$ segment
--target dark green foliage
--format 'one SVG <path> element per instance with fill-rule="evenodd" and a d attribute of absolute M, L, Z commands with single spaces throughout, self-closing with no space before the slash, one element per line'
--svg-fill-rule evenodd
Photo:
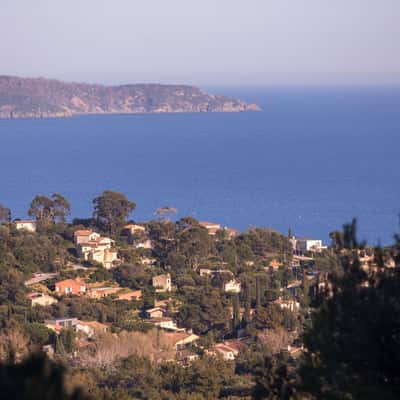
<path fill-rule="evenodd" d="M 257 329 L 275 329 L 283 325 L 284 320 L 283 317 L 284 313 L 277 304 L 270 304 L 267 308 L 263 307 L 258 307 L 255 311 L 253 320 Z"/>
<path fill-rule="evenodd" d="M 253 398 L 257 400 L 288 400 L 293 398 L 294 390 L 294 384 L 296 379 L 293 373 L 291 374 L 289 370 L 290 366 L 288 360 L 281 356 L 274 358 L 266 356 L 263 362 L 255 371 L 256 383 L 253 393 Z"/>
<path fill-rule="evenodd" d="M 99 229 L 112 235 L 114 235 L 121 230 L 125 223 L 127 218 L 136 207 L 135 203 L 128 200 L 124 194 L 109 190 L 105 190 L 102 194 L 93 200 L 94 210 L 93 216 Z"/>
<path fill-rule="evenodd" d="M 186 294 L 188 302 L 181 307 L 177 317 L 179 322 L 185 327 L 192 328 L 196 333 L 204 334 L 210 331 L 215 331 L 217 336 L 227 332 L 229 328 L 230 314 L 228 309 L 229 301 L 220 297 L 218 291 L 214 290 L 210 292 L 207 292 L 203 290 L 193 289 Z"/>
<path fill-rule="evenodd" d="M 304 388 L 314 394 L 316 398 L 339 399 L 347 398 L 362 399 L 396 399 L 400 397 L 400 376 L 397 371 L 400 360 L 400 278 L 399 267 L 368 272 L 361 269 L 357 254 L 357 242 L 353 223 L 345 226 L 342 245 L 341 260 L 344 274 L 333 277 L 333 295 L 325 299 L 313 319 L 312 327 L 306 332 L 305 341 L 308 351 L 302 370 Z"/>
<path fill-rule="evenodd" d="M 42 346 L 50 343 L 54 343 L 55 339 L 55 333 L 42 324 L 34 322 L 25 324 L 25 330 L 32 343 L 33 344 Z"/>
<path fill-rule="evenodd" d="M 57 233 L 50 232 L 33 234 L 23 231 L 10 230 L 6 227 L 0 227 L 0 268 L 9 269 L 16 269 L 21 271 L 27 275 L 35 271 L 50 272 L 56 270 L 58 265 L 63 265 L 68 257 L 68 245 L 63 238 Z"/>
<path fill-rule="evenodd" d="M 32 355 L 30 358 L 19 364 L 14 365 L 10 364 L 0 364 L 0 397 L 9 400 L 55 400 L 82 400 L 89 399 L 78 390 L 68 393 L 65 386 L 65 371 L 63 367 L 49 360 L 44 355 Z"/>
<path fill-rule="evenodd" d="M 233 319 L 232 323 L 232 327 L 234 331 L 238 329 L 240 326 L 240 306 L 239 299 L 238 295 L 233 295 L 232 298 Z"/>

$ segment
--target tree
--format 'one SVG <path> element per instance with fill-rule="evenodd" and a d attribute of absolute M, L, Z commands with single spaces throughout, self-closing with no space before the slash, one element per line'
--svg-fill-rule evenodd
<path fill-rule="evenodd" d="M 82 400 L 89 399 L 80 390 L 76 389 L 68 391 L 65 384 L 65 369 L 60 365 L 48 359 L 43 355 L 33 355 L 21 363 L 17 364 L 0 364 L 0 388 L 1 398 L 10 399 L 48 400 L 52 399 L 67 400 Z"/>
<path fill-rule="evenodd" d="M 61 194 L 55 193 L 50 198 L 46 196 L 42 195 L 38 195 L 31 201 L 30 207 L 28 211 L 28 215 L 35 218 L 40 228 L 44 229 L 57 222 L 64 222 L 66 216 L 70 214 L 70 204 Z"/>
<path fill-rule="evenodd" d="M 397 371 L 400 360 L 400 301 L 399 297 L 400 287 L 400 267 L 398 263 L 395 268 L 385 268 L 378 264 L 375 269 L 368 271 L 362 270 L 358 257 L 360 246 L 355 236 L 355 221 L 351 224 L 345 225 L 343 234 L 337 235 L 343 238 L 342 247 L 338 253 L 344 273 L 331 276 L 332 291 L 324 298 L 312 321 L 312 326 L 306 331 L 304 339 L 307 350 L 301 372 L 303 383 L 303 388 L 317 398 L 342 399 L 346 398 L 359 399 L 400 399 L 400 376 Z M 397 243 L 392 250 L 394 254 L 398 255 Z"/>
<path fill-rule="evenodd" d="M 233 315 L 233 319 L 232 326 L 234 331 L 238 329 L 240 325 L 240 306 L 239 299 L 238 295 L 233 295 L 232 300 Z"/>
<path fill-rule="evenodd" d="M 128 200 L 124 194 L 109 190 L 107 190 L 93 200 L 94 208 L 93 216 L 99 228 L 104 230 L 112 235 L 116 234 L 119 229 L 121 229 L 126 222 L 126 219 L 136 207 L 135 203 Z"/>
<path fill-rule="evenodd" d="M 295 377 L 290 374 L 288 366 L 288 360 L 281 356 L 275 358 L 266 356 L 263 363 L 256 371 L 256 384 L 253 393 L 253 398 L 257 400 L 287 400 L 292 399 L 294 383 Z"/>
<path fill-rule="evenodd" d="M 245 324 L 247 324 L 250 322 L 251 318 L 251 296 L 249 282 L 246 281 L 244 287 L 244 309 L 245 307 L 243 319 Z"/>
<path fill-rule="evenodd" d="M 29 208 L 28 213 L 29 216 L 34 217 L 40 226 L 41 229 L 48 226 L 54 222 L 53 201 L 46 196 L 42 195 L 37 195 L 32 201 Z"/>
<path fill-rule="evenodd" d="M 11 212 L 9 208 L 7 208 L 1 204 L 0 205 L 0 223 L 6 223 L 11 222 Z"/>
<path fill-rule="evenodd" d="M 282 311 L 278 305 L 274 304 L 270 304 L 267 308 L 262 307 L 258 307 L 255 311 L 254 315 L 253 320 L 257 329 L 276 329 L 283 325 L 283 315 Z"/>
<path fill-rule="evenodd" d="M 261 280 L 259 276 L 257 276 L 256 279 L 256 306 L 257 308 L 261 307 L 261 291 L 262 293 L 261 284 Z"/>
<path fill-rule="evenodd" d="M 69 202 L 62 195 L 58 193 L 54 193 L 51 197 L 52 197 L 53 205 L 54 218 L 58 218 L 59 222 L 65 222 L 65 217 L 69 215 L 70 215 L 71 208 Z"/>

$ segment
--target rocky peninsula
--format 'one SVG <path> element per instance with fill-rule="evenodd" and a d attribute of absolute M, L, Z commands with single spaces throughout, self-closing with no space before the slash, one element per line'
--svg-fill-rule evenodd
<path fill-rule="evenodd" d="M 69 83 L 57 80 L 40 78 L 24 78 L 9 76 L 0 76 L 0 118 L 34 118 L 67 117 L 76 115 L 97 114 L 133 114 L 156 113 L 186 113 L 209 112 L 234 112 L 261 111 L 258 106 L 241 100 L 228 97 L 210 94 L 196 87 L 184 85 L 144 84 L 131 84 L 115 86 L 107 86 L 98 84 L 76 83 Z"/>

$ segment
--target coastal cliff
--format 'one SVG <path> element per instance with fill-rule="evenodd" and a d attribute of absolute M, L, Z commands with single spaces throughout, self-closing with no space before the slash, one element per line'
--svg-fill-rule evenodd
<path fill-rule="evenodd" d="M 261 109 L 255 104 L 247 103 L 241 100 L 207 93 L 196 87 L 183 85 L 141 84 L 137 84 L 114 86 L 80 83 L 68 83 L 60 81 L 41 78 L 23 78 L 8 76 L 0 76 L 0 118 L 32 118 L 65 117 L 86 114 L 128 114 L 151 113 L 185 113 L 208 112 L 234 112 L 257 111 Z"/>

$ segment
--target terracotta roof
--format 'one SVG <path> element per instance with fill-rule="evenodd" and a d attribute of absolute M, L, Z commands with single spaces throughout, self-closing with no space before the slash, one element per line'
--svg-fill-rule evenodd
<path fill-rule="evenodd" d="M 164 333 L 163 337 L 168 344 L 175 346 L 180 342 L 193 336 L 193 341 L 198 339 L 199 338 L 197 335 L 191 334 L 184 332 L 175 332 L 171 333 L 167 332 L 169 333 Z"/>
<path fill-rule="evenodd" d="M 224 345 L 237 351 L 243 350 L 246 346 L 242 341 L 238 340 L 228 340 L 224 342 Z"/>
<path fill-rule="evenodd" d="M 55 285 L 59 286 L 62 285 L 62 286 L 67 285 L 81 285 L 85 286 L 85 283 L 83 281 L 76 279 L 67 279 L 55 283 Z"/>
<path fill-rule="evenodd" d="M 205 228 L 210 231 L 216 232 L 216 231 L 221 229 L 221 225 L 217 223 L 213 223 L 204 221 L 200 221 L 199 224 L 201 226 Z"/>
<path fill-rule="evenodd" d="M 227 346 L 221 343 L 220 343 L 216 345 L 215 344 L 215 349 L 220 351 L 227 352 L 238 352 L 238 350 L 233 348 L 229 346 Z"/>
<path fill-rule="evenodd" d="M 77 230 L 74 232 L 74 236 L 87 236 L 93 233 L 96 233 L 91 230 Z"/>

